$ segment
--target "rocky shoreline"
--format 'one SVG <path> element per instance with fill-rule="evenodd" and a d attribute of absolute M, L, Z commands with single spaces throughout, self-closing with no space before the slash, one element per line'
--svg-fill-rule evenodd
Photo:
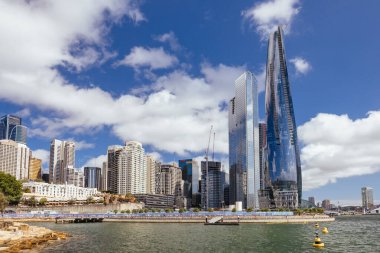
<path fill-rule="evenodd" d="M 55 241 L 64 240 L 71 236 L 66 233 L 53 231 L 49 229 L 43 227 L 33 226 L 23 223 L 10 221 L 0 221 L 0 252 L 7 252 L 11 253 L 21 252 L 25 250 L 31 250 L 34 248 L 43 246 Z"/>

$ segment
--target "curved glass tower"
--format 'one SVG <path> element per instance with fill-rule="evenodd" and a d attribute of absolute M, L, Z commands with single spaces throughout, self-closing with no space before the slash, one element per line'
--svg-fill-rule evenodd
<path fill-rule="evenodd" d="M 266 97 L 265 101 L 266 107 L 267 139 L 267 144 L 266 148 L 267 158 L 265 169 L 265 180 L 264 187 L 267 199 L 270 200 L 270 206 L 292 208 L 297 208 L 301 201 L 302 191 L 302 184 L 300 158 L 297 136 L 297 132 L 294 114 L 292 99 L 288 77 L 282 29 L 278 26 L 278 30 L 270 35 L 268 46 L 268 55 L 266 75 Z"/>

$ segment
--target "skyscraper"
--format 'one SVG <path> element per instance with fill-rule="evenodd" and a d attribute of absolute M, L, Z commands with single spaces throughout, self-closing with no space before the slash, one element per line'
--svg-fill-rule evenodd
<path fill-rule="evenodd" d="M 199 188 L 199 166 L 197 161 L 193 159 L 182 159 L 184 160 L 179 160 L 179 167 L 181 168 L 182 174 L 182 178 L 184 181 L 184 195 L 188 200 L 188 202 L 196 202 L 191 200 L 196 197 L 197 192 L 198 194 Z"/>
<path fill-rule="evenodd" d="M 70 141 L 62 141 L 55 139 L 51 140 L 50 151 L 49 174 L 49 183 L 59 184 L 63 184 L 67 182 L 68 178 L 69 168 L 75 168 L 75 143 Z"/>
<path fill-rule="evenodd" d="M 266 124 L 264 123 L 259 123 L 259 142 L 260 166 L 260 188 L 261 190 L 264 189 L 264 168 L 265 162 L 264 164 L 265 159 L 263 159 L 265 155 L 266 139 L 267 139 L 266 132 L 267 131 Z"/>
<path fill-rule="evenodd" d="M 147 166 L 146 164 L 147 170 L 147 181 L 146 192 L 149 194 L 155 194 L 156 186 L 156 174 L 159 172 L 160 168 L 160 162 L 158 161 L 153 157 L 149 155 L 146 156 L 146 160 Z"/>
<path fill-rule="evenodd" d="M 27 129 L 26 127 L 22 125 L 22 121 L 20 117 L 15 116 L 11 115 L 4 115 L 4 116 L 0 118 L 0 140 L 2 139 L 6 139 L 15 141 L 22 144 L 26 144 L 27 134 Z"/>
<path fill-rule="evenodd" d="M 362 207 L 368 210 L 372 208 L 374 204 L 373 197 L 373 188 L 369 187 L 364 187 L 361 189 L 362 199 Z"/>
<path fill-rule="evenodd" d="M 291 208 L 295 208 L 301 204 L 302 190 L 301 168 L 296 125 L 295 121 L 292 98 L 288 76 L 282 30 L 279 26 L 277 30 L 270 35 L 268 46 L 268 54 L 266 76 L 266 95 L 265 100 L 266 108 L 267 138 L 267 146 L 266 148 L 267 156 L 265 172 L 266 176 L 264 185 L 265 189 L 264 193 L 270 202 L 270 206 Z"/>
<path fill-rule="evenodd" d="M 101 168 L 97 167 L 84 167 L 84 187 L 89 188 L 96 188 L 99 190 L 101 186 Z"/>
<path fill-rule="evenodd" d="M 42 174 L 41 176 L 42 170 L 41 168 L 42 164 L 42 160 L 34 157 L 30 157 L 29 164 L 29 179 L 33 180 L 40 179 L 41 179 Z"/>
<path fill-rule="evenodd" d="M 260 186 L 260 172 L 259 149 L 259 136 L 258 107 L 257 84 L 252 72 L 244 72 L 235 82 L 235 97 L 229 101 L 229 153 L 230 175 L 230 204 L 235 204 L 235 202 L 242 202 L 244 208 L 259 208 L 258 193 Z"/>
<path fill-rule="evenodd" d="M 119 174 L 118 172 L 119 170 L 119 156 L 123 149 L 123 147 L 119 145 L 112 145 L 114 146 L 109 146 L 107 152 L 107 165 L 108 169 L 107 171 L 108 175 L 107 176 L 107 186 L 109 191 L 115 194 L 116 194 L 118 190 L 118 185 L 117 187 Z"/>
<path fill-rule="evenodd" d="M 201 198 L 201 208 L 221 208 L 224 201 L 224 195 L 225 173 L 221 169 L 221 163 L 216 161 L 208 161 L 208 179 L 207 192 L 206 189 L 206 161 L 201 161 L 201 169 L 202 173 L 201 180 L 202 189 Z"/>

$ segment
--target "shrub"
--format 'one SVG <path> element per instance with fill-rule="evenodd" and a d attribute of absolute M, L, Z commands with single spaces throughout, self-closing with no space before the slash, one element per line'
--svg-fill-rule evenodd
<path fill-rule="evenodd" d="M 253 210 L 253 208 L 249 207 L 251 208 L 247 208 L 247 212 L 252 212 Z"/>
<path fill-rule="evenodd" d="M 232 212 L 236 212 L 236 208 L 234 208 L 233 207 Z"/>

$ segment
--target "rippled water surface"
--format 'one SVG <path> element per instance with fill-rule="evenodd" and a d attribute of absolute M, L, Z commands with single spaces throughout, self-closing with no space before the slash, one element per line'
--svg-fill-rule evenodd
<path fill-rule="evenodd" d="M 72 224 L 37 223 L 36 225 L 44 226 L 52 229 L 71 233 L 73 237 L 66 241 L 44 248 L 41 252 L 168 252 L 291 252 L 380 252 L 380 215 L 372 216 L 338 217 L 335 222 L 320 223 L 321 228 L 325 226 L 329 229 L 330 233 L 326 235 L 321 235 L 322 239 L 326 246 L 324 249 L 316 249 L 312 247 L 314 229 L 313 224 L 280 224 L 276 225 L 266 224 L 240 224 L 240 226 L 205 226 L 201 224 L 180 224 L 116 223 Z"/>

